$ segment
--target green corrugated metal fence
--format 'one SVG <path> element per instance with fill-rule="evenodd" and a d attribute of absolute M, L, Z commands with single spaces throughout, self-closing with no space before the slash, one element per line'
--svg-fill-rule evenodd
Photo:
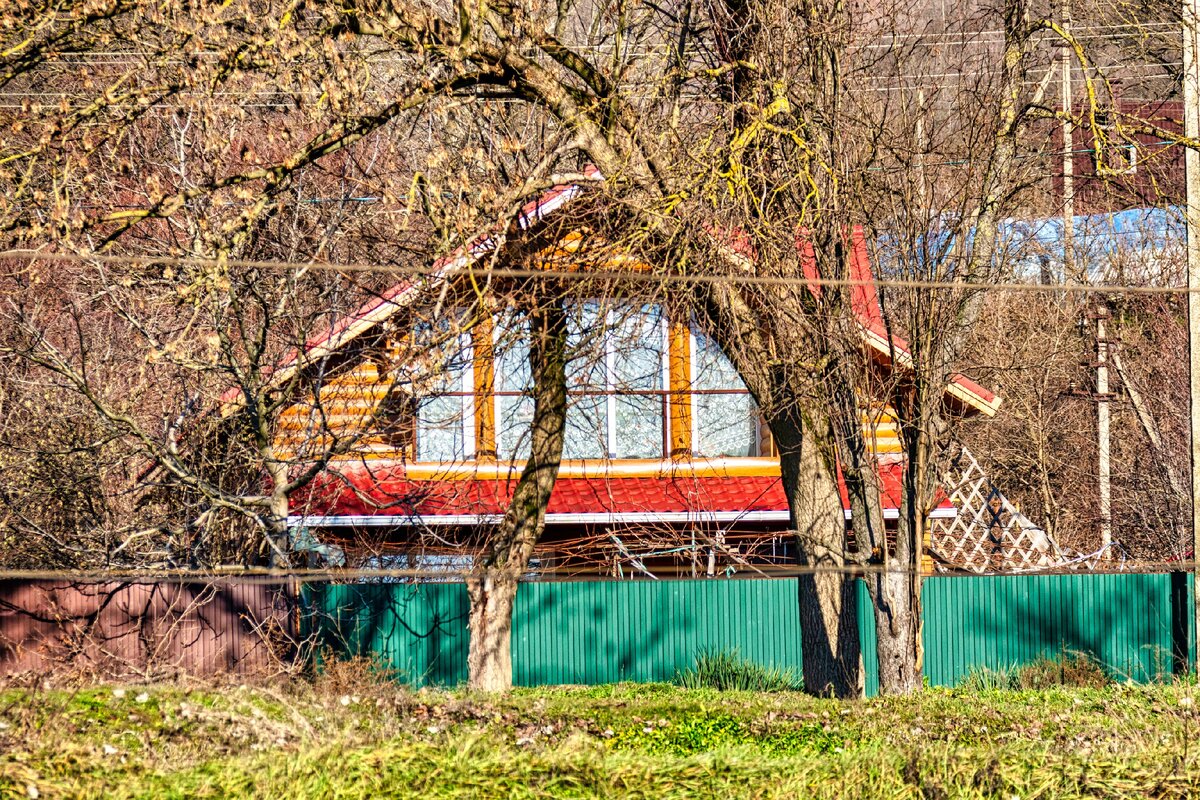
<path fill-rule="evenodd" d="M 923 596 L 926 615 L 925 643 L 926 653 L 925 673 L 932 685 L 956 685 L 972 668 L 984 666 L 993 668 L 1027 663 L 1040 655 L 1068 649 L 1091 653 L 1115 677 L 1140 681 L 1154 680 L 1171 673 L 1173 647 L 1185 644 L 1180 631 L 1173 631 L 1172 619 L 1192 621 L 1190 593 L 1173 619 L 1171 578 L 1169 574 L 1071 574 L 927 579 Z"/>
<path fill-rule="evenodd" d="M 514 681 L 520 685 L 670 680 L 678 669 L 690 666 L 701 647 L 739 648 L 744 656 L 762 664 L 800 669 L 799 616 L 795 581 L 740 580 L 561 583 L 529 583 L 520 588 L 514 623 L 513 651 Z"/>
<path fill-rule="evenodd" d="M 305 635 L 315 636 L 322 649 L 336 656 L 374 656 L 415 685 L 454 685 L 466 681 L 468 597 L 464 585 L 447 583 L 376 583 L 334 584 L 305 584 L 301 594 L 304 607 Z"/>
<path fill-rule="evenodd" d="M 744 656 L 762 664 L 800 669 L 800 643 L 796 580 L 748 580 L 622 581 L 522 584 L 514 616 L 513 653 L 514 681 L 520 685 L 666 680 L 691 665 L 700 647 L 739 648 Z M 1116 676 L 1145 682 L 1172 672 L 1172 653 L 1186 641 L 1179 625 L 1191 622 L 1191 589 L 1177 581 L 1173 600 L 1170 574 L 1080 575 L 929 578 L 924 585 L 926 675 L 931 685 L 954 685 L 973 668 L 1010 666 L 1067 648 L 1091 653 Z M 334 654 L 375 655 L 416 684 L 452 685 L 466 680 L 467 596 L 462 584 L 393 584 L 308 585 L 303 593 L 309 630 Z M 857 601 L 869 694 L 877 689 L 870 597 L 860 581 Z"/>

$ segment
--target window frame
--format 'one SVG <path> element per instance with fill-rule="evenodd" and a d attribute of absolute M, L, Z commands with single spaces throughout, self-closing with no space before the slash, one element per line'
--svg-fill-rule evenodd
<path fill-rule="evenodd" d="M 657 376 L 660 389 L 646 390 L 618 390 L 617 367 L 618 349 L 616 339 L 619 308 L 610 307 L 605 309 L 602 339 L 604 365 L 602 386 L 580 390 L 568 389 L 568 403 L 571 397 L 604 397 L 605 434 L 604 439 L 605 455 L 599 459 L 587 458 L 571 458 L 564 453 L 564 460 L 661 460 L 669 447 L 670 423 L 667 405 L 670 381 L 669 364 L 670 334 L 668 317 L 662 306 L 656 306 L 658 319 L 655 324 L 660 352 Z M 617 455 L 618 448 L 616 419 L 621 396 L 653 396 L 659 401 L 662 436 L 658 456 L 649 458 Z M 523 393 L 494 390 L 493 423 L 497 438 L 497 458 L 503 461 L 520 461 L 500 456 L 503 425 L 502 397 L 520 397 Z M 493 332 L 493 349 L 500 343 L 500 337 L 504 335 L 499 325 L 495 325 Z M 654 304 L 640 303 L 642 309 Z M 499 360 L 494 358 L 493 367 Z"/>
<path fill-rule="evenodd" d="M 691 421 L 691 453 L 693 457 L 704 458 L 753 458 L 761 456 L 763 448 L 760 419 L 757 413 L 757 406 L 748 388 L 739 376 L 738 380 L 742 385 L 742 389 L 697 389 L 699 355 L 698 338 L 698 326 L 690 320 L 688 327 L 689 347 L 688 359 L 689 365 L 688 383 L 690 396 L 689 401 Z M 750 396 L 751 404 L 751 412 L 747 433 L 750 439 L 752 454 L 744 456 L 714 456 L 701 453 L 699 447 L 700 439 L 701 417 L 700 398 L 707 395 L 715 396 L 736 395 Z M 711 343 L 725 359 L 729 360 L 728 356 L 716 341 L 701 330 L 700 335 Z"/>

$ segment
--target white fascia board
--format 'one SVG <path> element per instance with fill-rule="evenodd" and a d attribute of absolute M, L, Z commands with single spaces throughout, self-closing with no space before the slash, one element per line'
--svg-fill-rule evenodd
<path fill-rule="evenodd" d="M 595 513 L 552 513 L 546 515 L 546 524 L 617 524 L 686 523 L 761 522 L 787 522 L 789 517 L 788 511 L 769 510 L 765 511 L 669 512 Z M 503 514 L 459 514 L 455 515 L 362 515 L 327 516 L 288 516 L 288 527 L 385 527 L 495 525 L 502 521 Z M 952 508 L 938 508 L 929 515 L 933 519 L 955 518 L 958 512 Z M 894 509 L 884 509 L 884 519 L 898 519 L 898 511 Z M 848 520 L 851 514 L 847 511 L 845 515 Z"/>

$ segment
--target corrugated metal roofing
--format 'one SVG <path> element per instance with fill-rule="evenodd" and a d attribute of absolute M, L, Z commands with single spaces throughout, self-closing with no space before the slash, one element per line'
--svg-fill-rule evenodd
<path fill-rule="evenodd" d="M 293 497 L 292 514 L 304 516 L 421 516 L 504 515 L 520 473 L 514 469 L 511 479 L 409 479 L 403 463 L 342 466 L 335 475 L 322 476 L 301 496 Z M 757 512 L 787 512 L 788 505 L 778 474 L 753 476 L 617 477 L 574 477 L 558 478 L 546 512 L 551 515 L 616 514 L 743 514 Z M 880 466 L 881 497 L 884 510 L 898 510 L 901 491 L 902 468 L 898 463 Z M 842 488 L 843 507 L 849 508 L 844 484 Z M 938 508 L 953 509 L 947 499 Z"/>

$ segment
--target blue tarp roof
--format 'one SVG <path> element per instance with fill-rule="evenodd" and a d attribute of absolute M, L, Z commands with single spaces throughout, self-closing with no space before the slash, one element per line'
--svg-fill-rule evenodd
<path fill-rule="evenodd" d="M 1163 280 L 1161 257 L 1173 251 L 1181 252 L 1185 239 L 1183 208 L 1173 206 L 1162 208 L 1139 208 L 1122 211 L 1073 217 L 1073 260 L 1077 274 L 1085 269 L 1090 281 L 1106 281 L 1118 278 L 1134 282 Z M 1063 278 L 1064 244 L 1063 240 L 1064 220 L 1060 217 L 1035 220 L 1006 220 L 1001 227 L 1002 252 L 1017 279 L 1037 280 L 1045 269 L 1056 279 Z"/>

